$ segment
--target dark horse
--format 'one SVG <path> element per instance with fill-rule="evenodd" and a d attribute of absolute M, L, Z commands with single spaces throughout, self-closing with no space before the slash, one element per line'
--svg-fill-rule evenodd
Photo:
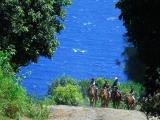
<path fill-rule="evenodd" d="M 100 92 L 100 95 L 99 96 L 101 100 L 101 106 L 104 107 L 108 107 L 109 99 L 109 94 L 107 88 L 102 88 Z"/>
<path fill-rule="evenodd" d="M 121 94 L 119 93 L 117 88 L 115 89 L 113 89 L 111 96 L 113 104 L 113 107 L 118 109 L 118 108 L 120 104 L 121 98 Z"/>
<path fill-rule="evenodd" d="M 130 95 L 125 98 L 125 102 L 127 106 L 127 108 L 128 110 L 132 108 L 134 104 L 134 100 L 132 96 Z"/>
<path fill-rule="evenodd" d="M 94 102 L 96 106 L 97 97 L 96 94 L 96 90 L 94 86 L 89 86 L 88 91 L 88 95 L 90 102 L 90 106 L 92 106 L 93 108 L 94 104 Z"/>

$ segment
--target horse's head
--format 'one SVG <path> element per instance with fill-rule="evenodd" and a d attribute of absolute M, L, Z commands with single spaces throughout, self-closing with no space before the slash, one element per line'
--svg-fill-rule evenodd
<path fill-rule="evenodd" d="M 88 91 L 88 95 L 91 96 L 95 96 L 95 88 L 93 86 L 89 86 Z"/>
<path fill-rule="evenodd" d="M 118 90 L 119 89 L 114 89 L 113 92 L 113 98 L 115 99 L 119 99 L 120 100 L 121 99 L 121 95 Z"/>
<path fill-rule="evenodd" d="M 100 93 L 101 97 L 103 96 L 107 96 L 108 95 L 108 91 L 107 88 L 103 88 L 103 90 L 102 88 Z"/>

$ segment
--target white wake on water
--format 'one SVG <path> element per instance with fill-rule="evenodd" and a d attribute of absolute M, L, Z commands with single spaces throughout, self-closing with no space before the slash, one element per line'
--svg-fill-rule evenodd
<path fill-rule="evenodd" d="M 78 52 L 83 53 L 87 52 L 87 50 L 83 50 L 74 48 L 73 49 L 72 48 L 73 52 L 77 53 Z"/>

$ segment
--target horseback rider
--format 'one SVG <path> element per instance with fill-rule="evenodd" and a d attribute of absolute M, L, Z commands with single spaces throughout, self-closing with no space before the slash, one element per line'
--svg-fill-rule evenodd
<path fill-rule="evenodd" d="M 116 85 L 118 88 L 118 77 L 115 77 L 115 79 L 114 84 L 113 82 L 111 89 L 112 87 L 112 91 Z"/>
<path fill-rule="evenodd" d="M 108 90 L 109 86 L 108 81 L 105 81 L 104 86 L 103 84 L 103 88 L 107 88 Z"/>
<path fill-rule="evenodd" d="M 90 82 L 90 86 L 93 87 L 94 87 L 96 93 L 96 97 L 98 97 L 98 89 L 95 84 L 95 79 L 93 77 Z"/>
<path fill-rule="evenodd" d="M 135 96 L 134 98 L 135 94 L 133 87 L 131 87 L 130 94 L 135 101 Z"/>
<path fill-rule="evenodd" d="M 118 77 L 115 77 L 115 80 L 114 83 L 113 83 L 111 88 L 112 88 L 112 93 L 116 91 L 121 95 L 121 94 L 118 88 Z M 114 95 L 112 94 L 112 95 Z"/>
<path fill-rule="evenodd" d="M 103 84 L 103 89 L 105 89 L 106 88 L 108 92 L 109 98 L 111 95 L 109 88 L 109 84 L 108 81 L 105 81 L 104 86 Z"/>

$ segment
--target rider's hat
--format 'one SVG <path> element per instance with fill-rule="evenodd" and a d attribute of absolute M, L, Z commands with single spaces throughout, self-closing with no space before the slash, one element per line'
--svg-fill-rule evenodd
<path fill-rule="evenodd" d="M 115 77 L 115 80 L 118 80 L 118 77 Z"/>

